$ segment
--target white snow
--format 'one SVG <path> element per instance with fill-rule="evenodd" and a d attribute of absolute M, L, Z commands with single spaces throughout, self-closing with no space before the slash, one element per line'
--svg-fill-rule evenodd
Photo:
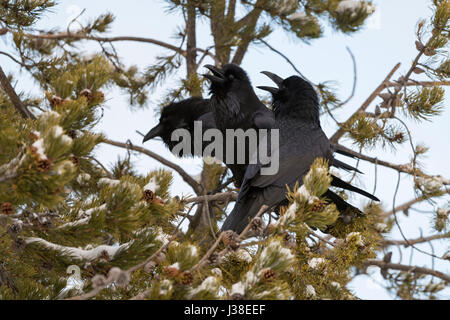
<path fill-rule="evenodd" d="M 217 290 L 218 288 L 218 283 L 217 278 L 213 276 L 208 276 L 201 284 L 201 285 L 196 288 L 191 290 L 189 294 L 190 297 L 192 297 L 199 293 L 199 292 L 204 291 L 213 292 Z"/>
<path fill-rule="evenodd" d="M 71 222 L 66 223 L 58 227 L 58 229 L 63 228 L 77 226 L 89 223 L 90 220 L 93 212 L 106 210 L 106 203 L 102 205 L 97 207 L 91 208 L 85 211 L 81 209 L 78 213 L 78 217 L 82 218 L 81 219 Z"/>
<path fill-rule="evenodd" d="M 366 11 L 366 13 L 370 14 L 374 12 L 375 11 L 375 7 L 362 1 L 352 0 L 344 0 L 338 4 L 336 11 L 340 13 L 344 13 L 346 11 L 350 11 L 352 12 L 351 16 L 353 17 L 356 15 L 356 11 L 362 9 L 363 7 Z"/>
<path fill-rule="evenodd" d="M 144 186 L 143 189 L 144 190 L 148 190 L 154 192 L 152 193 L 156 193 L 156 191 L 159 187 L 159 185 L 157 183 L 155 178 L 151 178 L 153 179 L 150 179 L 149 183 Z"/>
<path fill-rule="evenodd" d="M 362 237 L 359 232 L 351 232 L 346 236 L 346 240 L 347 242 L 351 241 L 352 238 L 356 238 L 356 244 L 359 246 L 364 246 L 364 242 L 362 238 Z"/>
<path fill-rule="evenodd" d="M 306 295 L 309 297 L 314 297 L 316 296 L 316 292 L 313 286 L 311 285 L 307 285 L 306 288 Z"/>
<path fill-rule="evenodd" d="M 242 282 L 238 282 L 234 284 L 233 283 L 231 291 L 231 295 L 238 294 L 244 296 L 245 294 L 245 287 L 243 283 Z"/>
<path fill-rule="evenodd" d="M 47 157 L 45 153 L 44 140 L 41 138 L 34 142 L 32 146 L 35 148 L 36 148 L 36 153 L 39 155 L 40 159 L 45 160 L 47 159 Z"/>
<path fill-rule="evenodd" d="M 306 20 L 308 18 L 306 14 L 303 12 L 296 12 L 292 14 L 287 17 L 290 20 Z"/>
<path fill-rule="evenodd" d="M 52 243 L 40 238 L 33 237 L 25 238 L 26 244 L 34 243 L 38 243 L 50 249 L 58 251 L 62 254 L 77 260 L 82 260 L 91 261 L 96 259 L 102 255 L 102 252 L 106 251 L 108 255 L 112 258 L 115 256 L 118 251 L 128 248 L 132 242 L 128 242 L 118 246 L 101 245 L 89 250 L 85 250 L 80 248 L 68 247 Z"/>
<path fill-rule="evenodd" d="M 97 185 L 100 186 L 106 186 L 106 185 L 111 187 L 114 186 L 118 185 L 120 182 L 120 181 L 116 179 L 102 178 L 100 180 L 99 178 Z"/>
<path fill-rule="evenodd" d="M 239 249 L 236 253 L 236 257 L 241 260 L 246 261 L 244 262 L 250 263 L 252 261 L 252 257 L 247 251 L 243 249 Z"/>
<path fill-rule="evenodd" d="M 323 258 L 313 258 L 308 261 L 308 264 L 311 269 L 315 269 L 317 268 L 321 265 L 325 263 L 325 259 Z"/>

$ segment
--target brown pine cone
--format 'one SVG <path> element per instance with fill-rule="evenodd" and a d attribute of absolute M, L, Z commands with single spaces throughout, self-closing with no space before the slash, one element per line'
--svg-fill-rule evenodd
<path fill-rule="evenodd" d="M 50 160 L 46 159 L 39 159 L 38 161 L 37 159 L 36 165 L 39 171 L 44 172 L 48 172 L 50 170 L 51 166 L 51 164 Z"/>
<path fill-rule="evenodd" d="M 272 269 L 267 269 L 263 271 L 262 275 L 262 279 L 265 281 L 271 281 L 276 279 L 277 273 Z"/>
<path fill-rule="evenodd" d="M 2 214 L 8 215 L 13 213 L 14 211 L 14 207 L 12 203 L 8 202 L 3 202 L 1 206 L 1 210 Z"/>
<path fill-rule="evenodd" d="M 239 248 L 240 242 L 239 235 L 233 231 L 232 230 L 228 230 L 226 231 L 225 231 L 222 237 L 222 240 L 225 246 L 229 246 L 232 250 L 236 250 Z"/>
<path fill-rule="evenodd" d="M 318 200 L 314 201 L 312 209 L 313 212 L 319 212 L 323 210 L 325 206 L 325 205 L 322 201 Z"/>
<path fill-rule="evenodd" d="M 169 266 L 168 266 L 164 268 L 164 273 L 169 277 L 175 278 L 179 273 L 179 269 L 175 267 Z"/>
<path fill-rule="evenodd" d="M 152 203 L 154 201 L 155 197 L 155 195 L 153 191 L 149 190 L 144 190 L 143 192 L 143 196 L 146 202 L 148 203 Z"/>
<path fill-rule="evenodd" d="M 189 271 L 185 271 L 185 272 L 180 273 L 179 277 L 182 284 L 187 285 L 193 284 L 192 283 L 194 279 L 193 275 Z"/>

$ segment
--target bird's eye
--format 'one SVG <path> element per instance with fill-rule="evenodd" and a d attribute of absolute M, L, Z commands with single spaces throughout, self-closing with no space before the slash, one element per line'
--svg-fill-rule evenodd
<path fill-rule="evenodd" d="M 231 75 L 228 75 L 228 79 L 231 80 L 235 79 L 234 78 L 233 74 L 229 74 Z"/>

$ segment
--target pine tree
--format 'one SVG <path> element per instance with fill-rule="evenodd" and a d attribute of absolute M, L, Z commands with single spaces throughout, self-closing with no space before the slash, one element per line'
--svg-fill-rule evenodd
<path fill-rule="evenodd" d="M 423 172 L 419 162 L 428 149 L 420 145 L 414 146 L 411 162 L 400 166 L 347 149 L 362 159 L 414 177 L 415 199 L 386 212 L 381 205 L 369 203 L 350 225 L 340 222 L 336 207 L 323 197 L 331 182 L 327 161 L 317 159 L 303 180 L 303 186 L 289 191 L 289 205 L 281 208 L 279 219 L 273 220 L 259 213 L 241 234 L 217 231 L 228 204 L 236 199 L 236 190 L 224 184 L 227 178 L 226 167 L 204 163 L 200 183 L 180 167 L 149 150 L 126 142 L 114 141 L 94 130 L 102 118 L 103 105 L 111 88 L 119 88 L 128 93 L 131 108 L 143 107 L 156 86 L 171 78 L 177 69 L 186 68 L 185 75 L 168 95 L 163 104 L 190 96 L 200 96 L 207 91 L 206 83 L 198 75 L 198 70 L 208 59 L 219 65 L 232 62 L 240 65 L 252 45 L 261 45 L 291 61 L 266 40 L 277 28 L 307 43 L 323 36 L 324 25 L 329 23 L 336 31 L 350 34 L 359 31 L 376 8 L 368 1 L 344 0 L 256 0 L 252 1 L 218 0 L 167 0 L 168 10 L 182 12 L 184 26 L 176 31 L 176 44 L 150 38 L 105 35 L 114 20 L 114 15 L 106 13 L 82 25 L 75 19 L 79 27 L 76 31 L 55 29 L 44 31 L 35 27 L 42 15 L 58 8 L 52 0 L 9 0 L 0 2 L 0 36 L 8 44 L 8 52 L 0 51 L 35 79 L 42 94 L 17 93 L 13 85 L 21 77 L 8 75 L 0 66 L 0 299 L 357 299 L 347 286 L 357 272 L 363 272 L 369 266 L 378 266 L 400 299 L 434 297 L 450 283 L 450 277 L 443 272 L 427 268 L 392 263 L 390 252 L 382 260 L 376 259 L 382 250 L 395 245 L 404 246 L 448 238 L 448 208 L 436 208 L 435 221 L 436 234 L 418 239 L 388 240 L 384 238 L 397 222 L 396 212 L 408 210 L 414 204 L 448 195 L 449 179 Z M 442 112 L 445 87 L 450 76 L 448 54 L 450 4 L 449 0 L 432 0 L 433 16 L 417 25 L 417 55 L 406 74 L 392 80 L 398 69 L 398 64 L 361 107 L 346 121 L 338 124 L 340 128 L 330 139 L 336 144 L 345 134 L 360 150 L 381 145 L 398 146 L 412 135 L 402 119 L 429 120 Z M 123 64 L 113 44 L 120 41 L 142 42 L 166 48 L 172 54 L 160 57 L 144 70 Z M 95 147 L 102 143 L 129 150 L 128 156 L 117 160 L 112 168 L 107 168 L 95 158 Z M 317 84 L 322 111 L 331 115 L 346 104 L 326 84 Z M 131 150 L 159 160 L 166 168 L 139 173 L 133 164 Z M 173 171 L 178 172 L 194 193 L 192 198 L 169 194 Z M 197 46 L 197 28 L 200 18 L 209 22 L 213 44 L 203 49 Z M 91 56 L 83 55 L 79 47 L 86 42 L 97 42 L 102 50 Z M 74 272 L 75 285 L 67 286 L 67 272 Z M 415 81 L 413 76 L 424 73 L 432 81 Z M 374 106 L 375 97 L 382 97 L 383 103 Z M 220 193 L 207 194 L 222 185 Z M 434 258 L 450 259 L 448 253 Z"/>

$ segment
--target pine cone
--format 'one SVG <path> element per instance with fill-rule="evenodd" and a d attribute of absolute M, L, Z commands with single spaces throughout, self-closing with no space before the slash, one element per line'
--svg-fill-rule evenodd
<path fill-rule="evenodd" d="M 104 96 L 103 92 L 99 91 L 95 91 L 91 96 L 89 100 L 87 100 L 91 103 L 92 103 L 98 104 L 104 101 Z"/>
<path fill-rule="evenodd" d="M 75 139 L 78 137 L 77 134 L 76 130 L 72 130 L 72 129 L 68 131 L 67 134 L 70 138 Z"/>
<path fill-rule="evenodd" d="M 312 209 L 313 212 L 320 212 L 324 209 L 325 205 L 322 201 L 318 200 L 317 200 L 315 201 L 314 201 Z"/>
<path fill-rule="evenodd" d="M 393 139 L 393 141 L 399 143 L 403 142 L 404 138 L 404 134 L 401 132 L 397 132 L 399 133 L 396 133 Z"/>
<path fill-rule="evenodd" d="M 240 244 L 240 242 L 239 235 L 233 231 L 229 230 L 226 230 L 223 235 L 222 240 L 225 246 L 229 246 L 232 250 L 236 250 L 239 248 Z"/>
<path fill-rule="evenodd" d="M 175 278 L 179 273 L 179 269 L 178 269 L 174 267 L 169 266 L 164 268 L 164 272 L 168 277 Z"/>
<path fill-rule="evenodd" d="M 258 236 L 259 235 L 263 232 L 264 224 L 261 218 L 260 217 L 256 217 L 258 218 L 253 219 L 251 223 L 251 231 L 255 232 Z"/>
<path fill-rule="evenodd" d="M 152 203 L 154 201 L 155 197 L 155 195 L 153 191 L 149 190 L 144 190 L 143 192 L 143 196 L 146 202 L 148 203 Z"/>
<path fill-rule="evenodd" d="M 70 157 L 70 161 L 76 166 L 78 167 L 79 163 L 79 161 L 78 157 L 74 156 L 76 155 L 71 155 Z"/>
<path fill-rule="evenodd" d="M 63 103 L 63 99 L 61 97 L 57 96 L 52 96 L 51 100 L 50 101 L 50 105 L 53 107 L 57 106 Z"/>
<path fill-rule="evenodd" d="M 28 137 L 29 140 L 33 142 L 39 139 L 38 133 L 37 135 L 35 132 L 30 132 L 29 136 Z"/>
<path fill-rule="evenodd" d="M 179 277 L 182 284 L 187 285 L 193 284 L 192 283 L 194 279 L 193 275 L 189 271 L 185 271 L 185 272 L 180 273 Z"/>
<path fill-rule="evenodd" d="M 208 258 L 208 264 L 211 265 L 216 265 L 220 263 L 219 254 L 217 252 L 213 252 Z"/>
<path fill-rule="evenodd" d="M 8 215 L 14 213 L 14 207 L 12 203 L 8 202 L 3 202 L 1 206 L 1 210 L 2 214 Z"/>
<path fill-rule="evenodd" d="M 51 164 L 50 160 L 46 159 L 40 159 L 36 161 L 36 165 L 39 171 L 43 172 L 47 172 L 49 171 L 51 167 Z"/>
<path fill-rule="evenodd" d="M 80 90 L 79 96 L 84 96 L 89 102 L 92 98 L 92 92 L 91 90 L 86 88 L 81 91 Z"/>
<path fill-rule="evenodd" d="M 262 275 L 262 279 L 265 281 L 271 281 L 276 279 L 277 273 L 272 269 L 267 269 L 263 271 Z"/>

